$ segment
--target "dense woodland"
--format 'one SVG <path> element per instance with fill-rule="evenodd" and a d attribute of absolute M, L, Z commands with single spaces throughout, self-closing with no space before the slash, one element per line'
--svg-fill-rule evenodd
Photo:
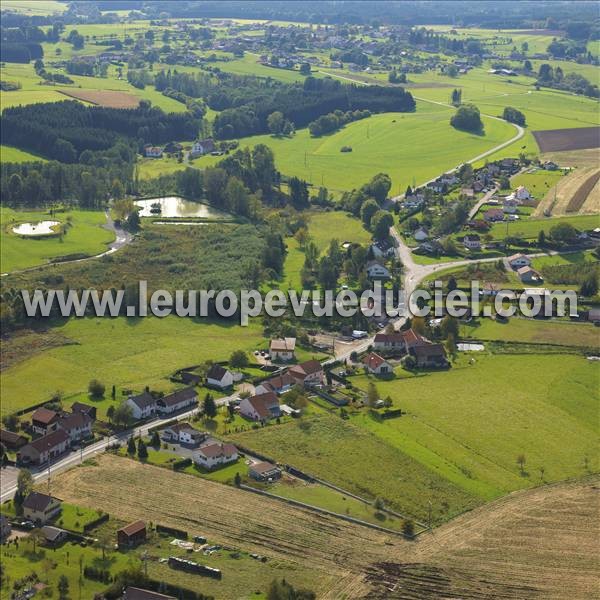
<path fill-rule="evenodd" d="M 172 70 L 158 72 L 154 81 L 157 90 L 161 91 L 169 89 L 178 91 L 192 98 L 205 98 L 208 107 L 221 112 L 215 117 L 214 128 L 215 138 L 230 139 L 269 132 L 268 116 L 272 113 L 278 111 L 297 128 L 305 127 L 320 117 L 338 110 L 345 111 L 368 110 L 372 112 L 407 112 L 415 110 L 415 102 L 411 94 L 400 88 L 346 85 L 336 80 L 307 77 L 303 84 L 288 84 L 251 76 L 240 76 L 219 72 L 213 73 L 182 73 Z"/>
<path fill-rule="evenodd" d="M 115 146 L 118 141 L 125 141 L 140 148 L 146 143 L 166 143 L 172 140 L 192 140 L 197 137 L 201 122 L 187 113 L 180 114 L 176 113 L 166 114 L 158 108 L 153 108 L 146 102 L 141 102 L 139 107 L 134 109 L 119 109 L 96 106 L 86 106 L 76 101 L 55 102 L 5 108 L 0 118 L 1 144 L 15 145 L 32 152 L 67 163 L 82 162 L 82 154 L 86 151 L 103 151 Z"/>

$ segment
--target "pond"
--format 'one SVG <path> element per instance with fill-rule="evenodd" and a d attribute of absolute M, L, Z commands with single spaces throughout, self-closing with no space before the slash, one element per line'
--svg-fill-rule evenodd
<path fill-rule="evenodd" d="M 226 213 L 208 205 L 188 200 L 175 196 L 162 197 L 135 201 L 135 205 L 141 208 L 139 212 L 140 217 L 182 218 L 192 218 L 223 219 L 231 216 Z"/>
<path fill-rule="evenodd" d="M 29 222 L 19 224 L 12 229 L 13 232 L 19 235 L 30 236 L 49 235 L 55 233 L 55 232 L 52 228 L 59 224 L 59 221 L 48 220 L 35 223 Z"/>

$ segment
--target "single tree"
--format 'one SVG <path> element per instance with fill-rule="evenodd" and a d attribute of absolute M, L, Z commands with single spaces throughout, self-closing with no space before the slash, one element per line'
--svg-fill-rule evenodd
<path fill-rule="evenodd" d="M 127 451 L 129 455 L 133 456 L 136 452 L 136 447 L 134 438 L 131 436 L 128 441 Z"/>
<path fill-rule="evenodd" d="M 105 391 L 105 385 L 96 379 L 92 379 L 88 385 L 88 391 L 91 398 L 97 400 L 103 398 Z"/>
<path fill-rule="evenodd" d="M 370 382 L 368 387 L 367 396 L 368 405 L 371 407 L 374 407 L 379 399 L 379 394 L 377 389 L 374 383 Z"/>
<path fill-rule="evenodd" d="M 110 405 L 107 409 L 106 415 L 110 423 L 112 423 L 114 417 L 115 409 L 114 405 Z"/>
<path fill-rule="evenodd" d="M 229 361 L 229 365 L 233 368 L 242 369 L 248 366 L 249 362 L 248 355 L 242 350 L 235 350 L 230 356 Z"/>
<path fill-rule="evenodd" d="M 241 477 L 238 471 L 235 475 L 234 478 L 234 483 L 236 487 L 240 487 L 241 483 Z"/>
<path fill-rule="evenodd" d="M 408 539 L 412 539 L 414 536 L 414 524 L 412 520 L 408 519 L 403 521 L 402 530 L 404 536 Z"/>
<path fill-rule="evenodd" d="M 160 437 L 158 431 L 154 431 L 151 438 L 150 444 L 153 448 L 157 449 L 160 448 Z"/>
<path fill-rule="evenodd" d="M 211 394 L 207 393 L 204 399 L 203 406 L 203 411 L 206 418 L 212 419 L 216 417 L 217 413 L 217 407 L 215 402 Z"/>
<path fill-rule="evenodd" d="M 59 578 L 57 586 L 58 591 L 60 600 L 66 600 L 69 596 L 69 583 L 68 579 L 66 575 L 62 574 Z"/>
<path fill-rule="evenodd" d="M 145 461 L 148 457 L 148 453 L 146 445 L 144 441 L 140 438 L 138 442 L 137 452 L 138 456 L 138 457 L 141 461 Z"/>
<path fill-rule="evenodd" d="M 520 468 L 521 474 L 524 474 L 524 467 L 526 463 L 526 458 L 524 454 L 519 454 L 517 457 L 516 461 Z"/>

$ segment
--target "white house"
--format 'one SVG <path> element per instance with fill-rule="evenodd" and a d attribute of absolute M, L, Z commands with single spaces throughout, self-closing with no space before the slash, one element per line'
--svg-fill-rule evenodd
<path fill-rule="evenodd" d="M 62 417 L 58 422 L 58 427 L 66 432 L 69 437 L 70 444 L 87 438 L 92 437 L 92 429 L 93 419 L 88 414 L 81 412 L 75 412 Z"/>
<path fill-rule="evenodd" d="M 389 270 L 383 265 L 376 261 L 369 261 L 367 265 L 366 269 L 369 279 L 389 279 L 391 275 Z"/>
<path fill-rule="evenodd" d="M 523 267 L 527 266 L 531 266 L 531 259 L 527 256 L 521 253 L 510 256 L 507 260 L 510 266 L 513 270 L 517 270 Z"/>
<path fill-rule="evenodd" d="M 373 352 L 371 352 L 364 357 L 362 361 L 366 368 L 368 372 L 373 374 L 382 375 L 393 373 L 393 369 L 392 365 L 379 355 Z"/>
<path fill-rule="evenodd" d="M 419 227 L 414 231 L 413 236 L 415 240 L 421 242 L 427 240 L 429 237 L 428 230 L 423 227 Z"/>
<path fill-rule="evenodd" d="M 146 391 L 141 394 L 136 396 L 129 396 L 127 400 L 127 405 L 131 407 L 132 411 L 132 415 L 135 420 L 139 420 L 147 418 L 156 413 L 157 409 L 157 400 L 148 392 Z"/>
<path fill-rule="evenodd" d="M 162 415 L 175 413 L 184 409 L 190 408 L 198 403 L 197 393 L 193 387 L 187 387 L 176 391 L 168 395 L 158 399 L 156 403 L 157 411 Z"/>
<path fill-rule="evenodd" d="M 238 452 L 236 447 L 232 444 L 225 444 L 218 442 L 213 442 L 201 446 L 193 455 L 194 462 L 205 469 L 210 470 L 222 465 L 234 462 L 238 459 Z"/>
<path fill-rule="evenodd" d="M 145 156 L 149 158 L 159 158 L 161 157 L 163 153 L 163 149 L 159 147 L 153 146 L 147 146 L 144 148 L 145 154 Z"/>
<path fill-rule="evenodd" d="M 395 250 L 395 246 L 391 240 L 384 240 L 375 242 L 371 245 L 371 249 L 374 257 L 377 258 L 386 258 L 394 256 Z"/>
<path fill-rule="evenodd" d="M 207 373 L 206 377 L 207 379 L 207 385 L 215 388 L 224 389 L 229 388 L 233 386 L 234 380 L 233 374 L 227 369 L 220 365 L 215 363 L 211 367 Z"/>
<path fill-rule="evenodd" d="M 61 500 L 39 492 L 31 491 L 22 504 L 23 516 L 27 519 L 32 521 L 38 525 L 44 525 L 49 521 L 55 518 L 61 511 Z"/>
<path fill-rule="evenodd" d="M 189 446 L 196 446 L 203 442 L 207 438 L 207 434 L 196 429 L 186 422 L 179 423 L 176 423 L 166 428 L 162 433 L 162 440 L 173 443 L 177 443 Z"/>
<path fill-rule="evenodd" d="M 210 139 L 200 140 L 193 143 L 190 153 L 190 157 L 193 158 L 214 152 L 217 149 L 213 140 L 209 138 Z"/>
<path fill-rule="evenodd" d="M 463 244 L 465 248 L 472 251 L 481 249 L 481 240 L 479 235 L 475 234 L 469 234 L 463 237 Z"/>
<path fill-rule="evenodd" d="M 295 353 L 296 338 L 290 337 L 285 338 L 274 339 L 270 341 L 270 356 L 273 361 L 288 361 L 293 360 L 295 356 L 294 351 Z"/>
<path fill-rule="evenodd" d="M 518 200 L 522 201 L 527 200 L 531 198 L 531 195 L 527 188 L 523 186 L 519 186 L 514 193 L 515 198 Z"/>
<path fill-rule="evenodd" d="M 278 397 L 274 392 L 267 392 L 262 394 L 242 399 L 239 406 L 241 415 L 253 421 L 266 421 L 280 416 L 280 409 Z"/>
<path fill-rule="evenodd" d="M 305 387 L 310 386 L 318 385 L 323 383 L 324 375 L 323 367 L 319 361 L 314 359 L 294 366 L 289 369 L 288 372 L 294 379 L 296 383 Z"/>

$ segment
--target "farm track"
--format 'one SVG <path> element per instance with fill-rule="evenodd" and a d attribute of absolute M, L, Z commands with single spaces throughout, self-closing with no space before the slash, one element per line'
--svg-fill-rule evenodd
<path fill-rule="evenodd" d="M 464 514 L 410 543 L 379 532 L 216 483 L 111 455 L 97 457 L 97 465 L 65 472 L 54 479 L 53 484 L 65 501 L 102 509 L 119 519 L 132 520 L 143 516 L 147 520 L 203 534 L 217 542 L 293 563 L 314 573 L 313 587 L 324 581 L 320 597 L 327 598 L 474 598 L 596 598 L 600 589 L 598 554 L 600 481 L 595 477 L 584 482 L 555 484 L 514 493 Z"/>

